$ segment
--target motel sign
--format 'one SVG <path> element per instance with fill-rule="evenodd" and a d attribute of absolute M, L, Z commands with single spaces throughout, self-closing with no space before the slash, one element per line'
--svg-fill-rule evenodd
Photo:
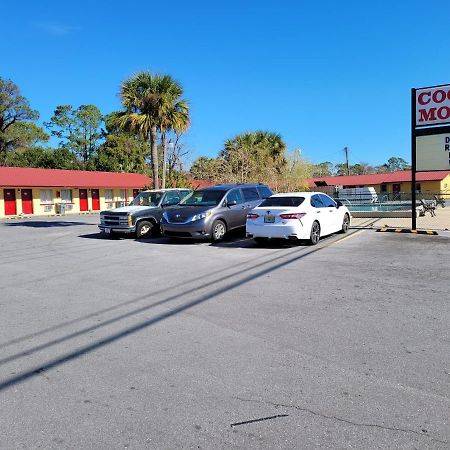
<path fill-rule="evenodd" d="M 411 190 L 412 230 L 416 230 L 416 171 L 450 170 L 450 84 L 446 85 L 432 86 L 420 88 L 412 88 L 411 93 L 411 161 L 412 165 L 411 176 Z"/>
<path fill-rule="evenodd" d="M 450 85 L 440 87 L 420 89 L 416 90 L 416 126 L 431 126 L 441 124 L 450 123 Z"/>
<path fill-rule="evenodd" d="M 412 125 L 413 136 L 416 146 L 415 152 L 416 160 L 416 171 L 450 170 L 450 85 L 444 85 L 425 88 L 414 89 L 414 97 L 413 112 L 415 119 Z"/>

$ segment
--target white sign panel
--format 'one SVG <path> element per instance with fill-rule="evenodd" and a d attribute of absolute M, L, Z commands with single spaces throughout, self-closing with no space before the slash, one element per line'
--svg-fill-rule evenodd
<path fill-rule="evenodd" d="M 450 134 L 438 134 L 440 135 L 420 136 L 416 138 L 417 152 L 416 161 L 417 171 L 448 170 L 450 170 Z"/>
<path fill-rule="evenodd" d="M 443 86 L 416 90 L 416 126 L 426 126 L 438 124 L 450 123 L 450 85 Z"/>

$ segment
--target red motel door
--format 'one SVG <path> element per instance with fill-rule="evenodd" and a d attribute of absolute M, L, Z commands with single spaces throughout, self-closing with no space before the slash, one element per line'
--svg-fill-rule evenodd
<path fill-rule="evenodd" d="M 80 211 L 88 211 L 88 204 L 87 189 L 80 189 L 79 192 L 80 207 Z"/>
<path fill-rule="evenodd" d="M 99 190 L 97 189 L 91 189 L 92 203 L 92 209 L 95 210 L 100 210 L 100 201 Z"/>
<path fill-rule="evenodd" d="M 22 189 L 21 192 L 22 208 L 22 212 L 25 214 L 33 214 L 32 192 L 32 190 L 30 189 Z"/>
<path fill-rule="evenodd" d="M 5 215 L 16 215 L 17 211 L 16 210 L 16 202 L 15 189 L 4 189 L 4 195 L 5 211 Z"/>

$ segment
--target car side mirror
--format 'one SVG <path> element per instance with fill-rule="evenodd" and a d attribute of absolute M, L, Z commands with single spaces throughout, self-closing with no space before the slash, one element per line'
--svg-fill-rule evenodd
<path fill-rule="evenodd" d="M 227 201 L 226 206 L 229 207 L 237 205 L 237 201 L 235 200 L 230 200 L 232 201 Z"/>
<path fill-rule="evenodd" d="M 343 207 L 343 203 L 339 200 L 336 201 L 337 208 L 341 207 L 342 205 Z"/>

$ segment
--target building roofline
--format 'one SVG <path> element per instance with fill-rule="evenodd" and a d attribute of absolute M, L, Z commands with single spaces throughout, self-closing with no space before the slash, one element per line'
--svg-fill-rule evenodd
<path fill-rule="evenodd" d="M 346 185 L 352 185 L 377 184 L 409 182 L 411 181 L 411 170 L 406 170 L 404 171 L 388 172 L 384 173 L 357 175 L 347 175 L 324 177 L 314 177 L 307 180 L 310 187 L 317 186 L 316 182 L 324 182 L 327 186 Z M 417 172 L 416 181 L 438 181 L 443 180 L 446 176 L 450 175 L 450 170 L 442 170 L 440 171 L 431 171 Z"/>
<path fill-rule="evenodd" d="M 14 187 L 19 188 L 24 187 L 49 188 L 143 188 L 151 183 L 150 178 L 142 174 L 130 173 L 107 172 L 85 171 L 58 169 L 30 168 L 8 167 L 0 167 L 0 187 Z"/>

